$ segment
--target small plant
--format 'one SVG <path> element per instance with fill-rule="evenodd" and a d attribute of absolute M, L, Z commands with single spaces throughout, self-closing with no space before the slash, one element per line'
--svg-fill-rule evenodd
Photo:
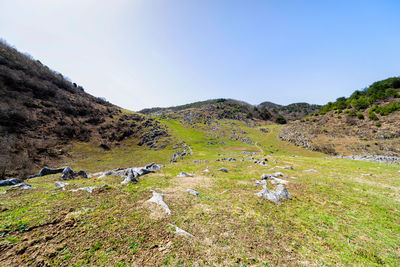
<path fill-rule="evenodd" d="M 383 125 L 379 122 L 378 121 L 375 125 L 378 127 L 381 127 Z"/>
<path fill-rule="evenodd" d="M 357 118 L 361 120 L 365 119 L 364 118 L 364 115 L 361 113 L 357 113 Z"/>

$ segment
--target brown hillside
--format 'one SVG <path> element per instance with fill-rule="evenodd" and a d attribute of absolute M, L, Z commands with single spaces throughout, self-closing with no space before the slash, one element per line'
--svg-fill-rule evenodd
<path fill-rule="evenodd" d="M 23 176 L 29 174 L 45 165 L 53 166 L 64 157 L 68 156 L 68 151 L 65 151 L 65 145 L 74 141 L 91 142 L 102 144 L 105 149 L 122 140 L 129 137 L 139 138 L 138 145 L 147 145 L 151 147 L 156 147 L 154 140 L 167 134 L 166 130 L 153 120 L 138 114 L 126 112 L 115 106 L 101 99 L 85 93 L 83 88 L 67 80 L 60 74 L 53 71 L 39 61 L 21 53 L 1 41 L 0 46 L 0 179 L 5 177 L 18 175 Z"/>

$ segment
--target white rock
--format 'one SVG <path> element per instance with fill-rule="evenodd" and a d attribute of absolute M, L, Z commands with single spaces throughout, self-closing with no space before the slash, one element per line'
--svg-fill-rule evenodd
<path fill-rule="evenodd" d="M 318 172 L 314 169 L 308 169 L 310 170 L 305 170 L 305 172 Z"/>
<path fill-rule="evenodd" d="M 193 235 L 184 230 L 180 228 L 175 225 L 171 225 L 175 227 L 175 233 L 179 235 L 181 235 L 189 237 L 194 237 Z"/>
<path fill-rule="evenodd" d="M 186 172 L 182 172 L 178 174 L 177 177 L 193 177 L 193 174 L 185 173 Z"/>
<path fill-rule="evenodd" d="M 148 202 L 152 202 L 157 204 L 161 206 L 165 211 L 168 215 L 172 213 L 171 212 L 169 208 L 165 202 L 163 200 L 164 194 L 155 192 L 156 191 L 152 190 L 151 191 L 153 194 L 152 198 L 146 201 Z"/>
<path fill-rule="evenodd" d="M 187 189 L 186 192 L 187 192 L 197 197 L 198 197 L 199 194 L 200 193 L 192 189 Z"/>
<path fill-rule="evenodd" d="M 55 187 L 58 188 L 63 188 L 68 185 L 69 185 L 69 183 L 59 182 L 55 182 Z"/>
<path fill-rule="evenodd" d="M 69 190 L 73 192 L 82 191 L 86 191 L 90 193 L 92 193 L 94 189 L 98 188 L 96 187 L 84 187 L 76 189 Z"/>

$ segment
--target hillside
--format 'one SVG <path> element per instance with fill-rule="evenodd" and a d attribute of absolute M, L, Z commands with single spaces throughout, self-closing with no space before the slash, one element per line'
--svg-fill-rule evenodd
<path fill-rule="evenodd" d="M 270 112 L 276 116 L 280 115 L 290 121 L 301 119 L 307 116 L 307 115 L 319 112 L 319 111 L 322 106 L 313 104 L 303 103 L 295 103 L 284 106 L 285 105 L 280 105 L 270 102 L 264 102 L 260 104 L 259 103 L 258 108 L 265 108 L 270 111 Z"/>
<path fill-rule="evenodd" d="M 122 178 L 117 172 L 121 166 L 141 166 L 138 160 L 143 158 L 149 162 L 162 160 L 165 151 L 137 149 L 131 151 L 124 147 L 99 153 L 78 147 L 81 158 L 67 163 L 74 169 L 83 169 L 91 172 L 88 179 L 82 178 L 66 181 L 63 189 L 54 185 L 61 180 L 60 174 L 38 177 L 28 181 L 32 189 L 18 189 L 0 188 L 0 264 L 7 266 L 61 265 L 126 266 L 183 265 L 231 266 L 240 265 L 262 266 L 333 265 L 399 265 L 398 243 L 400 230 L 398 167 L 381 164 L 340 159 L 327 159 L 324 154 L 308 151 L 276 138 L 281 126 L 269 125 L 250 126 L 242 121 L 222 119 L 213 134 L 206 125 L 199 123 L 192 127 L 172 118 L 164 118 L 160 122 L 165 124 L 173 136 L 189 145 L 194 153 L 178 163 L 168 163 L 159 171 L 139 177 L 137 182 L 121 184 Z M 292 198 L 278 204 L 257 195 L 262 189 L 262 181 L 273 191 L 277 181 L 283 182 Z M 232 131 L 240 133 L 247 138 L 253 140 L 252 144 L 228 138 Z M 150 202 L 155 193 L 162 193 L 163 205 Z M 196 191 L 199 195 L 188 193 L 189 189 Z M 219 171 L 224 167 L 227 172 Z"/>
<path fill-rule="evenodd" d="M 400 156 L 400 78 L 395 77 L 376 82 L 370 86 L 361 91 L 356 91 L 348 98 L 342 97 L 322 107 L 320 111 L 304 119 L 292 123 L 283 129 L 280 136 L 283 139 L 312 150 L 320 151 L 335 155 L 367 155 Z"/>
<path fill-rule="evenodd" d="M 0 154 L 4 177 L 25 178 L 47 165 L 56 169 L 24 179 L 0 180 L 0 266 L 318 266 L 325 265 L 354 266 L 400 265 L 399 241 L 400 237 L 400 165 L 360 161 L 331 157 L 324 153 L 308 150 L 303 147 L 330 153 L 341 153 L 339 142 L 345 150 L 363 140 L 368 148 L 382 147 L 382 151 L 396 153 L 394 143 L 399 138 L 400 119 L 394 92 L 359 109 L 352 102 L 342 110 L 324 107 L 320 112 L 284 126 L 272 121 L 300 117 L 315 109 L 307 104 L 294 104 L 293 109 L 266 103 L 258 107 L 231 99 L 217 99 L 164 109 L 157 108 L 145 110 L 140 114 L 128 111 L 85 93 L 82 88 L 42 64 L 6 45 L 0 44 L 0 121 L 1 145 Z M 321 147 L 299 146 L 297 140 L 313 142 Z M 393 81 L 383 91 L 399 92 Z M 334 144 L 325 144 L 320 136 L 328 136 Z"/>
<path fill-rule="evenodd" d="M 245 102 L 231 99 L 221 99 L 223 98 L 197 102 L 179 106 L 164 108 L 154 108 L 144 109 L 138 112 L 145 114 L 156 116 L 163 116 L 168 115 L 186 117 L 192 117 L 196 121 L 206 121 L 209 119 L 215 119 L 256 120 L 275 121 L 284 123 L 288 120 L 294 120 L 303 118 L 307 115 L 313 113 L 318 112 L 321 106 L 304 103 L 296 103 L 285 106 L 280 105 L 269 102 L 264 102 L 259 105 L 254 106 Z M 281 121 L 276 119 L 280 117 L 285 119 Z"/>
<path fill-rule="evenodd" d="M 137 138 L 139 143 L 152 147 L 156 146 L 153 141 L 162 136 L 167 136 L 166 130 L 159 125 L 159 123 L 142 115 L 126 111 L 103 100 L 85 93 L 82 87 L 68 80 L 61 74 L 53 71 L 39 61 L 19 52 L 5 43 L 0 43 L 0 178 L 18 175 L 24 177 L 37 171 L 45 165 L 53 166 L 69 157 L 68 145 L 74 142 L 89 142 L 107 149 L 121 141 L 127 138 Z"/>

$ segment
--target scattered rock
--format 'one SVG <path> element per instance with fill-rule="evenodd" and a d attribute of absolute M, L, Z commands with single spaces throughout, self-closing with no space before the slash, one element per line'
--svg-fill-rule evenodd
<path fill-rule="evenodd" d="M 80 176 L 84 178 L 88 178 L 88 177 L 86 173 L 84 170 L 80 170 L 77 174 L 79 176 Z"/>
<path fill-rule="evenodd" d="M 283 173 L 279 172 L 276 172 L 271 176 L 276 177 L 283 177 Z"/>
<path fill-rule="evenodd" d="M 63 171 L 62 173 L 62 177 L 60 177 L 64 180 L 68 180 L 75 179 L 75 173 L 70 167 L 66 167 Z"/>
<path fill-rule="evenodd" d="M 263 189 L 260 192 L 256 193 L 257 196 L 265 198 L 277 204 L 281 204 L 280 200 L 283 199 L 290 199 L 291 197 L 290 193 L 288 192 L 286 188 L 283 184 L 280 184 L 275 187 L 275 191 L 272 191 L 270 190 L 264 185 Z"/>
<path fill-rule="evenodd" d="M 193 177 L 193 174 L 185 173 L 186 172 L 182 172 L 178 174 L 177 177 Z"/>
<path fill-rule="evenodd" d="M 134 169 L 130 168 L 128 172 L 128 176 L 120 183 L 122 184 L 126 184 L 130 182 L 138 183 L 137 182 L 139 181 L 135 178 L 140 176 L 138 172 L 132 170 Z"/>
<path fill-rule="evenodd" d="M 74 189 L 70 190 L 73 192 L 82 191 L 86 191 L 90 193 L 92 193 L 94 189 L 98 188 L 96 187 L 81 187 L 83 188 Z"/>
<path fill-rule="evenodd" d="M 171 225 L 175 227 L 175 232 L 176 234 L 185 236 L 190 237 L 194 237 L 193 235 L 180 228 L 175 225 Z"/>
<path fill-rule="evenodd" d="M 160 171 L 162 167 L 164 167 L 163 165 L 159 165 L 155 163 L 151 163 L 151 164 L 146 165 L 145 168 L 146 169 L 150 171 Z"/>
<path fill-rule="evenodd" d="M 264 180 L 268 179 L 269 178 L 273 176 L 269 174 L 262 174 L 261 179 Z"/>
<path fill-rule="evenodd" d="M 221 168 L 217 170 L 220 171 L 227 173 L 229 171 L 225 168 Z"/>
<path fill-rule="evenodd" d="M 24 183 L 18 183 L 20 184 L 13 185 L 9 188 L 7 189 L 5 193 L 11 191 L 21 189 L 21 190 L 25 190 L 34 189 L 34 187 L 28 184 Z"/>
<path fill-rule="evenodd" d="M 267 183 L 268 182 L 264 179 L 265 180 L 256 180 L 255 182 L 255 186 L 257 186 L 266 185 Z"/>
<path fill-rule="evenodd" d="M 15 178 L 11 178 L 13 179 L 9 179 L 0 181 L 0 187 L 3 186 L 10 186 L 18 184 L 24 182 L 24 180 Z"/>
<path fill-rule="evenodd" d="M 314 169 L 308 169 L 310 170 L 305 170 L 305 172 L 318 172 Z"/>
<path fill-rule="evenodd" d="M 200 193 L 196 191 L 191 189 L 187 189 L 186 192 L 187 192 L 197 197 L 198 197 L 199 194 Z"/>
<path fill-rule="evenodd" d="M 295 170 L 294 169 L 292 166 L 286 165 L 282 167 L 284 168 L 283 169 Z"/>
<path fill-rule="evenodd" d="M 59 182 L 55 182 L 55 187 L 58 188 L 63 188 L 67 186 L 68 184 L 69 186 L 69 183 Z"/>
<path fill-rule="evenodd" d="M 41 169 L 38 175 L 34 175 L 27 178 L 33 178 L 35 177 L 48 175 L 62 173 L 65 168 L 66 167 L 52 169 L 47 167 L 45 167 Z"/>
<path fill-rule="evenodd" d="M 205 169 L 204 171 L 203 169 L 203 172 L 208 173 L 211 171 L 209 169 Z"/>
<path fill-rule="evenodd" d="M 273 177 L 271 177 L 270 180 L 271 180 L 271 184 L 287 184 L 289 181 Z"/>
<path fill-rule="evenodd" d="M 153 194 L 152 198 L 146 201 L 148 202 L 152 202 L 157 204 L 161 206 L 165 211 L 168 215 L 172 213 L 171 212 L 169 208 L 165 202 L 163 200 L 164 194 L 155 192 L 156 191 L 152 190 L 151 191 Z"/>

